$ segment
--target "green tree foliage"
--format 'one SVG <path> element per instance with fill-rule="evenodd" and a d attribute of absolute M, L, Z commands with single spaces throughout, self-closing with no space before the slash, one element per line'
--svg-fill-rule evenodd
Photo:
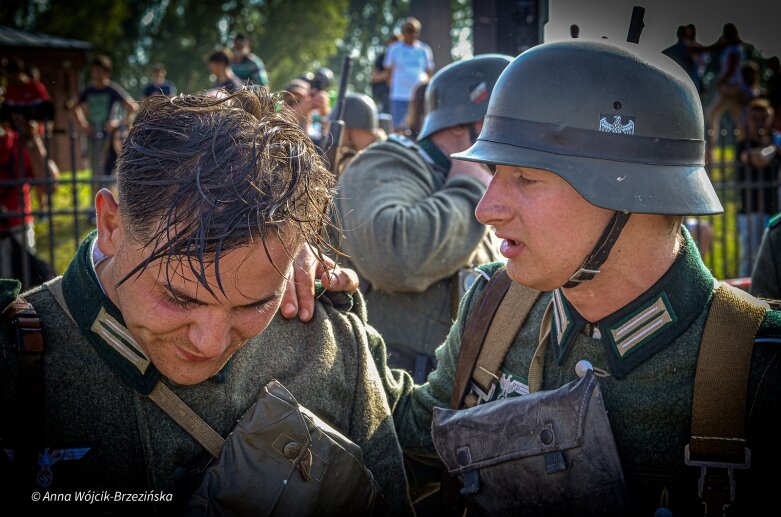
<path fill-rule="evenodd" d="M 142 31 L 138 47 L 147 55 L 147 62 L 164 62 L 168 68 L 170 78 L 176 82 L 181 92 L 211 87 L 206 61 L 210 53 L 222 46 L 229 47 L 233 34 L 242 33 L 250 39 L 254 52 L 264 60 L 273 88 L 281 88 L 289 80 L 305 72 L 335 52 L 336 41 L 345 29 L 347 0 L 326 1 L 286 0 L 237 0 L 224 3 L 204 2 L 197 0 L 158 1 L 158 6 L 151 7 L 141 19 Z"/>
<path fill-rule="evenodd" d="M 3 24 L 91 42 L 96 52 L 106 53 L 114 61 L 114 79 L 136 97 L 147 80 L 152 62 L 162 62 L 167 66 L 169 78 L 184 92 L 211 87 L 206 60 L 211 52 L 222 46 L 229 47 L 234 34 L 242 33 L 249 37 L 254 51 L 265 61 L 273 89 L 282 88 L 286 82 L 320 66 L 328 66 L 338 75 L 343 57 L 350 53 L 354 58 L 351 86 L 352 91 L 369 91 L 371 67 L 376 57 L 385 47 L 386 41 L 408 13 L 410 0 L 227 0 L 216 2 L 196 0 L 5 0 L 0 3 L 0 14 Z M 454 29 L 470 24 L 471 0 L 452 0 Z"/>
<path fill-rule="evenodd" d="M 348 23 L 342 38 L 338 44 L 338 52 L 329 59 L 328 64 L 337 75 L 345 54 L 353 56 L 353 67 L 350 82 L 351 90 L 370 94 L 371 69 L 376 58 L 386 48 L 386 43 L 393 33 L 399 31 L 402 22 L 409 12 L 410 0 L 349 0 L 348 15 Z M 463 28 L 468 28 L 471 35 L 471 0 L 452 0 L 451 7 L 453 22 L 453 38 L 455 46 Z M 456 60 L 464 56 L 453 55 Z"/>
<path fill-rule="evenodd" d="M 134 95 L 138 95 L 148 79 L 150 64 L 161 61 L 167 66 L 169 78 L 176 83 L 180 91 L 200 90 L 211 86 L 206 60 L 211 52 L 223 46 L 230 46 L 233 34 L 242 32 L 253 42 L 253 49 L 265 62 L 273 87 L 280 88 L 289 80 L 323 63 L 336 52 L 337 41 L 346 32 L 348 0 L 311 1 L 303 0 L 229 0 L 225 2 L 205 2 L 198 0 L 141 0 L 130 2 L 123 0 L 8 0 L 0 3 L 0 14 L 5 25 L 88 41 L 93 44 L 95 51 L 107 54 L 114 61 L 114 78 Z"/>
<path fill-rule="evenodd" d="M 271 0 L 264 4 L 262 9 L 250 6 L 245 7 L 242 14 L 233 25 L 234 31 L 246 34 L 252 39 L 254 51 L 264 60 L 267 67 L 273 89 L 282 88 L 288 81 L 312 69 L 325 61 L 337 51 L 337 40 L 343 36 L 348 23 L 347 12 L 348 4 L 347 0 L 330 1 L 292 0 Z"/>
<path fill-rule="evenodd" d="M 349 0 L 347 26 L 338 45 L 338 52 L 331 57 L 327 64 L 338 74 L 345 55 L 350 55 L 354 58 L 350 83 L 352 91 L 370 93 L 371 68 L 378 54 L 384 50 L 386 42 L 408 12 L 409 0 Z"/>

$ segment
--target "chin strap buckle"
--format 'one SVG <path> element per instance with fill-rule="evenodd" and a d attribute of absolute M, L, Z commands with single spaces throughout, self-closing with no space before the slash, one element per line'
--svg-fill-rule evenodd
<path fill-rule="evenodd" d="M 568 281 L 564 286 L 566 288 L 570 288 L 580 284 L 581 283 L 593 279 L 601 271 L 598 269 L 590 269 L 583 267 L 581 267 L 570 277 Z"/>

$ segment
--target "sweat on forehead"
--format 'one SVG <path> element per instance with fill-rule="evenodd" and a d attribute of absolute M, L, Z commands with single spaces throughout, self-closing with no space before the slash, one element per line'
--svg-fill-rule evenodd
<path fill-rule="evenodd" d="M 285 110 L 277 111 L 278 98 L 262 88 L 244 89 L 220 100 L 208 93 L 173 97 L 151 97 L 143 103 L 121 152 L 117 175 L 122 220 L 130 237 L 147 247 L 151 253 L 127 278 L 155 260 L 187 259 L 200 282 L 207 286 L 205 271 L 210 262 L 218 268 L 220 256 L 230 250 L 259 241 L 264 245 L 267 236 L 285 230 L 286 235 L 322 248 L 321 228 L 326 224 L 334 178 L 324 167 L 311 141 Z"/>

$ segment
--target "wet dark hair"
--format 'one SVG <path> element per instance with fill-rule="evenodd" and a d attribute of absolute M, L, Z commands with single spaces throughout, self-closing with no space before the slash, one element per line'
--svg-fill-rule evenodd
<path fill-rule="evenodd" d="M 202 286 L 215 297 L 206 277 L 206 267 L 213 264 L 219 289 L 224 293 L 219 271 L 220 257 L 232 250 L 259 242 L 274 266 L 266 244 L 268 236 L 274 235 L 286 246 L 292 239 L 297 245 L 304 241 L 320 253 L 328 246 L 322 236 L 332 201 L 334 178 L 324 166 L 313 144 L 286 108 L 278 109 L 279 97 L 263 88 L 244 87 L 223 99 L 204 93 L 174 97 L 152 96 L 142 103 L 119 157 L 117 175 L 122 218 L 128 237 L 152 250 L 149 256 L 126 275 L 120 283 L 141 272 L 157 259 L 166 261 L 164 270 L 170 286 L 169 264 L 177 261 L 190 269 Z"/>

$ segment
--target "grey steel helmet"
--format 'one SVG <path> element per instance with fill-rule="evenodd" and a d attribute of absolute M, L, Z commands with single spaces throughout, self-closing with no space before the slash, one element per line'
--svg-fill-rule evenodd
<path fill-rule="evenodd" d="M 704 127 L 702 106 L 696 89 L 684 71 L 671 60 L 658 53 L 648 57 L 641 56 L 639 46 L 629 49 L 602 42 L 568 41 L 541 45 L 522 53 L 500 76 L 490 101 L 483 128 L 476 143 L 470 149 L 452 156 L 462 160 L 546 169 L 559 175 L 593 205 L 620 212 L 679 215 L 700 215 L 722 213 L 723 209 L 704 168 Z"/>
<path fill-rule="evenodd" d="M 422 139 L 444 128 L 475 122 L 482 121 L 488 108 L 488 99 L 501 72 L 513 61 L 511 56 L 499 54 L 483 54 L 472 58 L 451 63 L 440 70 L 432 77 L 425 93 L 425 118 L 418 139 Z"/>
<path fill-rule="evenodd" d="M 374 133 L 378 128 L 378 111 L 375 103 L 370 96 L 362 94 L 350 93 L 345 96 L 345 103 L 343 119 L 346 128 L 362 129 Z M 336 116 L 336 111 L 335 109 L 330 112 L 332 117 Z"/>
<path fill-rule="evenodd" d="M 315 71 L 313 75 L 312 87 L 318 89 L 323 90 L 327 90 L 330 86 L 334 79 L 334 75 L 330 68 L 322 67 Z"/>

